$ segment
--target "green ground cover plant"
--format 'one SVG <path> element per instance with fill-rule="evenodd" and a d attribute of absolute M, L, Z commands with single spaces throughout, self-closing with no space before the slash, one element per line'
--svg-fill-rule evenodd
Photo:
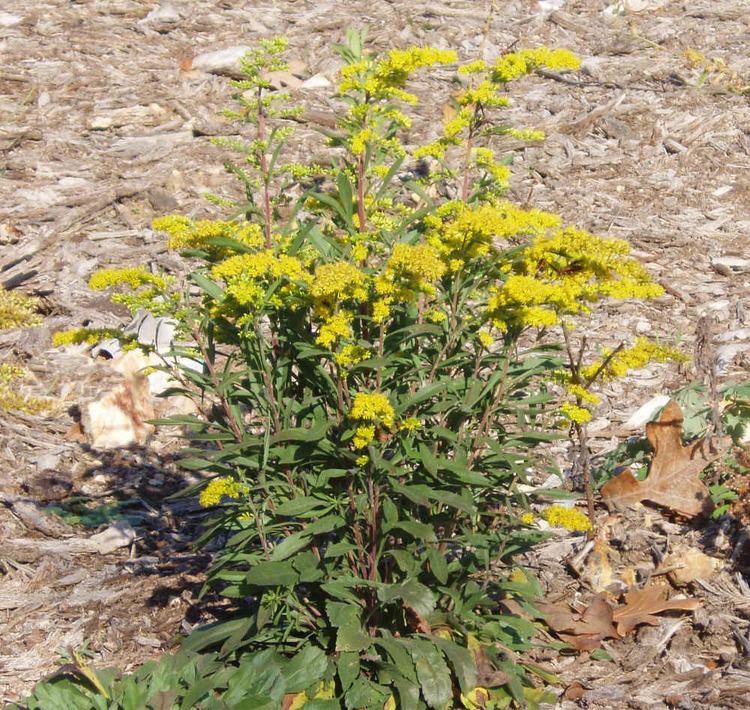
<path fill-rule="evenodd" d="M 194 266 L 185 282 L 141 268 L 108 269 L 93 275 L 90 286 L 114 290 L 116 302 L 176 318 L 181 341 L 163 360 L 177 383 L 169 392 L 192 398 L 199 414 L 163 421 L 183 426 L 190 443 L 181 465 L 209 475 L 194 492 L 211 513 L 201 544 L 226 538 L 210 570 L 208 586 L 233 602 L 234 616 L 191 633 L 179 652 L 126 677 L 94 670 L 79 657 L 63 678 L 40 685 L 26 706 L 42 708 L 49 693 L 61 693 L 70 707 L 295 708 L 503 708 L 554 700 L 543 687 L 554 678 L 524 659 L 541 617 L 532 604 L 540 591 L 532 575 L 516 566 L 515 558 L 541 539 L 541 533 L 518 519 L 526 503 L 515 487 L 538 462 L 535 449 L 573 426 L 580 433 L 597 402 L 589 387 L 596 381 L 667 356 L 665 348 L 644 342 L 606 353 L 588 368 L 554 333 L 568 334 L 604 298 L 649 298 L 662 294 L 622 241 L 602 238 L 563 224 L 558 216 L 508 202 L 509 162 L 492 147 L 498 137 L 535 141 L 543 135 L 502 123 L 506 84 L 538 69 L 575 70 L 580 62 L 568 51 L 543 48 L 506 53 L 493 63 L 460 63 L 453 51 L 419 47 L 373 56 L 358 31 L 336 49 L 345 62 L 338 87 L 341 109 L 337 129 L 325 135 L 331 158 L 324 164 L 285 162 L 292 135 L 290 97 L 271 90 L 270 73 L 284 69 L 285 40 L 267 40 L 243 59 L 244 80 L 234 82 L 235 104 L 226 116 L 249 125 L 251 138 L 222 142 L 237 157 L 226 166 L 244 187 L 244 201 L 215 198 L 233 217 L 206 221 L 173 214 L 153 223 Z M 422 70 L 460 85 L 439 138 L 414 148 L 402 139 L 418 118 L 408 80 Z"/>

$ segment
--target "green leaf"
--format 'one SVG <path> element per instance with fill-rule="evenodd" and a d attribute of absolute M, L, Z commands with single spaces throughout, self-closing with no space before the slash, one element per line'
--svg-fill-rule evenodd
<path fill-rule="evenodd" d="M 263 561 L 251 568 L 246 575 L 245 580 L 248 584 L 259 586 L 289 586 L 294 584 L 298 581 L 299 575 L 293 567 L 290 561 Z"/>
<path fill-rule="evenodd" d="M 341 652 L 359 652 L 367 650 L 372 644 L 373 640 L 363 629 L 360 620 L 356 618 L 338 628 L 336 647 L 336 651 Z"/>
<path fill-rule="evenodd" d="M 423 617 L 427 616 L 434 611 L 436 602 L 435 596 L 431 590 L 414 579 L 410 579 L 398 584 L 384 585 L 378 588 L 378 598 L 384 603 L 388 603 L 399 598 L 406 605 L 413 609 L 416 613 Z"/>
<path fill-rule="evenodd" d="M 307 646 L 302 651 L 292 658 L 282 670 L 282 674 L 286 682 L 285 693 L 295 693 L 303 691 L 317 681 L 322 679 L 328 667 L 328 661 L 325 654 L 321 649 L 311 646 Z"/>
<path fill-rule="evenodd" d="M 346 708 L 353 710 L 363 708 L 370 710 L 374 710 L 382 708 L 388 697 L 387 689 L 365 678 L 360 676 L 355 681 L 346 694 L 345 697 Z"/>
<path fill-rule="evenodd" d="M 415 521 L 397 521 L 395 523 L 384 525 L 384 532 L 390 532 L 395 529 L 400 529 L 407 533 L 416 539 L 423 540 L 427 542 L 435 542 L 437 539 L 433 527 L 428 524 Z"/>
<path fill-rule="evenodd" d="M 446 584 L 448 579 L 448 564 L 443 554 L 441 554 L 439 550 L 433 547 L 429 547 L 427 551 L 427 555 L 430 565 L 430 569 L 437 580 L 442 584 Z"/>
<path fill-rule="evenodd" d="M 411 653 L 415 666 L 423 697 L 431 708 L 442 709 L 450 702 L 452 695 L 452 689 L 451 674 L 440 650 L 431 642 L 420 639 L 409 639 L 405 641 Z"/>
<path fill-rule="evenodd" d="M 222 300 L 225 291 L 216 283 L 197 271 L 193 271 L 190 276 L 190 279 L 209 296 L 215 300 Z"/>
<path fill-rule="evenodd" d="M 230 637 L 239 629 L 244 627 L 246 623 L 246 618 L 242 618 L 219 622 L 208 626 L 202 627 L 194 631 L 182 642 L 181 650 L 188 652 L 195 652 L 216 644 L 225 640 Z"/>
<path fill-rule="evenodd" d="M 328 504 L 320 499 L 312 496 L 302 496 L 287 501 L 277 506 L 276 511 L 277 515 L 292 517 L 298 516 L 320 508 L 326 507 Z"/>
<path fill-rule="evenodd" d="M 463 693 L 467 694 L 477 686 L 477 671 L 475 659 L 472 654 L 467 648 L 447 639 L 437 638 L 433 638 L 434 643 L 440 647 L 452 665 L 460 686 Z"/>
<path fill-rule="evenodd" d="M 358 653 L 350 652 L 341 652 L 338 662 L 338 673 L 341 684 L 344 691 L 348 690 L 360 673 L 360 659 Z"/>

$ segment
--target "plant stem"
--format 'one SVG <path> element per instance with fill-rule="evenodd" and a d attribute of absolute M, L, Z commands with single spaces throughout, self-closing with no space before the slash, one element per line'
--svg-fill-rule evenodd
<path fill-rule="evenodd" d="M 206 364 L 214 391 L 219 393 L 220 401 L 233 435 L 238 442 L 241 442 L 243 438 L 243 431 L 237 422 L 236 422 L 227 397 L 220 385 L 218 375 L 214 364 L 200 336 L 200 333 L 197 327 L 193 327 L 193 337 L 200 349 L 204 363 Z"/>
<path fill-rule="evenodd" d="M 269 185 L 270 179 L 268 164 L 265 148 L 265 122 L 266 118 L 262 104 L 262 87 L 258 87 L 258 93 L 257 134 L 260 147 L 260 154 L 259 159 L 261 174 L 263 185 L 263 205 L 265 246 L 268 250 L 272 248 L 271 230 L 271 211 Z"/>
<path fill-rule="evenodd" d="M 365 233 L 367 228 L 365 207 L 364 203 L 365 193 L 365 162 L 364 153 L 360 153 L 357 158 L 357 209 L 360 233 Z"/>

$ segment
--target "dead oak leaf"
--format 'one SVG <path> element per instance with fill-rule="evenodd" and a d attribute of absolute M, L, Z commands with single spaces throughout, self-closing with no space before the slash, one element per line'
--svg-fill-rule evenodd
<path fill-rule="evenodd" d="M 617 631 L 619 635 L 623 636 L 633 631 L 636 626 L 642 624 L 657 625 L 660 619 L 655 615 L 665 611 L 678 610 L 693 611 L 700 606 L 701 602 L 698 598 L 672 599 L 667 599 L 667 586 L 653 584 L 642 590 L 633 590 L 625 594 L 625 604 L 614 610 L 612 618 L 617 625 Z"/>
<path fill-rule="evenodd" d="M 545 603 L 537 603 L 537 608 L 545 614 L 545 622 L 556 633 L 559 638 L 580 651 L 591 651 L 600 647 L 602 639 L 609 638 L 618 638 L 619 635 L 613 623 L 613 610 L 603 594 L 598 594 L 592 600 L 588 607 L 582 613 L 574 611 L 567 605 L 561 605 Z"/>
<path fill-rule="evenodd" d="M 658 421 L 647 423 L 646 435 L 654 450 L 648 477 L 641 482 L 628 470 L 608 481 L 601 489 L 601 493 L 606 502 L 618 509 L 645 500 L 667 507 L 678 513 L 690 517 L 711 511 L 712 505 L 708 487 L 697 477 L 701 470 L 720 457 L 729 445 L 728 439 L 723 439 L 714 446 L 708 444 L 704 438 L 683 446 L 681 442 L 683 419 L 682 411 L 677 403 L 670 399 Z"/>

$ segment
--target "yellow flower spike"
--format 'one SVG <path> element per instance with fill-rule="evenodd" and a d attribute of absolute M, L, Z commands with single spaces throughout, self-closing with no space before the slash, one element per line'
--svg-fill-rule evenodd
<path fill-rule="evenodd" d="M 362 449 L 367 447 L 375 438 L 375 425 L 368 425 L 366 426 L 361 426 L 356 428 L 354 437 L 352 442 L 355 449 Z M 358 460 L 361 460 L 361 456 Z"/>
<path fill-rule="evenodd" d="M 54 347 L 86 344 L 93 345 L 104 339 L 122 339 L 126 338 L 120 330 L 107 328 L 97 329 L 79 328 L 55 332 L 52 337 L 52 343 Z"/>
<path fill-rule="evenodd" d="M 42 319 L 36 312 L 40 300 L 16 291 L 7 291 L 0 285 L 0 330 L 25 327 L 31 327 L 40 324 Z"/>
<path fill-rule="evenodd" d="M 578 70 L 582 61 L 571 52 L 564 49 L 557 49 L 553 50 L 543 47 L 536 49 L 526 49 L 506 54 L 499 58 L 493 67 L 491 76 L 494 82 L 506 83 L 529 73 L 535 69 L 542 67 L 554 70 Z"/>
<path fill-rule="evenodd" d="M 146 285 L 152 285 L 160 289 L 166 288 L 167 282 L 165 278 L 150 272 L 144 267 L 132 267 L 128 268 L 108 268 L 97 271 L 92 274 L 89 281 L 89 287 L 94 290 L 99 290 L 115 286 L 124 285 L 128 286 L 133 289 Z"/>
<path fill-rule="evenodd" d="M 317 299 L 331 300 L 338 302 L 349 299 L 357 301 L 367 301 L 369 280 L 367 275 L 348 262 L 340 261 L 319 266 L 315 272 L 310 291 L 312 296 Z"/>
<path fill-rule="evenodd" d="M 389 303 L 390 299 L 379 299 L 373 303 L 372 319 L 375 324 L 381 324 L 389 317 L 391 312 Z"/>
<path fill-rule="evenodd" d="M 511 572 L 509 576 L 509 581 L 518 584 L 524 584 L 528 583 L 529 579 L 525 572 L 519 568 L 514 568 Z"/>
<path fill-rule="evenodd" d="M 418 418 L 410 417 L 399 423 L 399 430 L 402 431 L 413 432 L 418 430 L 422 427 L 422 423 Z"/>
<path fill-rule="evenodd" d="M 199 499 L 200 505 L 205 508 L 214 506 L 219 504 L 223 498 L 237 499 L 242 495 L 248 492 L 246 485 L 228 477 L 220 477 L 211 480 L 201 492 Z"/>
<path fill-rule="evenodd" d="M 567 508 L 557 505 L 553 505 L 545 509 L 542 514 L 545 520 L 553 527 L 562 527 L 568 530 L 576 532 L 584 532 L 591 529 L 591 522 L 586 514 L 575 508 Z"/>
<path fill-rule="evenodd" d="M 388 699 L 383 706 L 383 710 L 396 710 L 397 706 L 395 698 L 393 695 L 390 695 Z"/>
<path fill-rule="evenodd" d="M 350 368 L 369 358 L 371 355 L 370 351 L 362 347 L 355 345 L 345 345 L 340 352 L 335 355 L 336 364 L 344 368 Z"/>
<path fill-rule="evenodd" d="M 601 399 L 595 394 L 591 392 L 581 385 L 570 383 L 565 385 L 568 394 L 582 401 L 593 405 L 597 405 L 601 403 Z"/>
<path fill-rule="evenodd" d="M 483 59 L 478 59 L 461 66 L 458 70 L 458 75 L 466 75 L 484 72 L 487 70 L 487 64 Z"/>
<path fill-rule="evenodd" d="M 571 402 L 564 402 L 560 407 L 561 414 L 569 420 L 577 424 L 584 424 L 592 420 L 592 415 L 590 411 Z"/>
<path fill-rule="evenodd" d="M 351 323 L 353 319 L 353 314 L 346 312 L 331 315 L 321 326 L 318 335 L 316 339 L 316 343 L 330 349 L 339 338 L 348 339 L 352 337 L 352 332 Z"/>
<path fill-rule="evenodd" d="M 535 517 L 533 513 L 529 511 L 521 515 L 519 519 L 523 524 L 527 525 L 531 525 L 535 522 Z"/>
<path fill-rule="evenodd" d="M 480 342 L 485 348 L 489 348 L 495 341 L 490 332 L 483 330 L 478 333 L 478 338 Z"/>
<path fill-rule="evenodd" d="M 349 417 L 354 420 L 372 422 L 379 424 L 389 428 L 393 426 L 395 417 L 395 412 L 387 395 L 377 392 L 370 393 L 366 392 L 359 392 L 355 394 Z"/>
<path fill-rule="evenodd" d="M 674 348 L 660 345 L 643 337 L 638 337 L 631 348 L 622 350 L 611 357 L 599 375 L 601 379 L 605 381 L 626 375 L 630 370 L 639 369 L 647 365 L 651 362 L 665 362 L 671 360 L 678 362 L 683 362 L 687 360 L 687 356 Z M 596 375 L 611 352 L 606 350 L 602 353 L 603 359 L 593 363 L 581 369 L 581 374 L 585 379 L 590 379 Z"/>

